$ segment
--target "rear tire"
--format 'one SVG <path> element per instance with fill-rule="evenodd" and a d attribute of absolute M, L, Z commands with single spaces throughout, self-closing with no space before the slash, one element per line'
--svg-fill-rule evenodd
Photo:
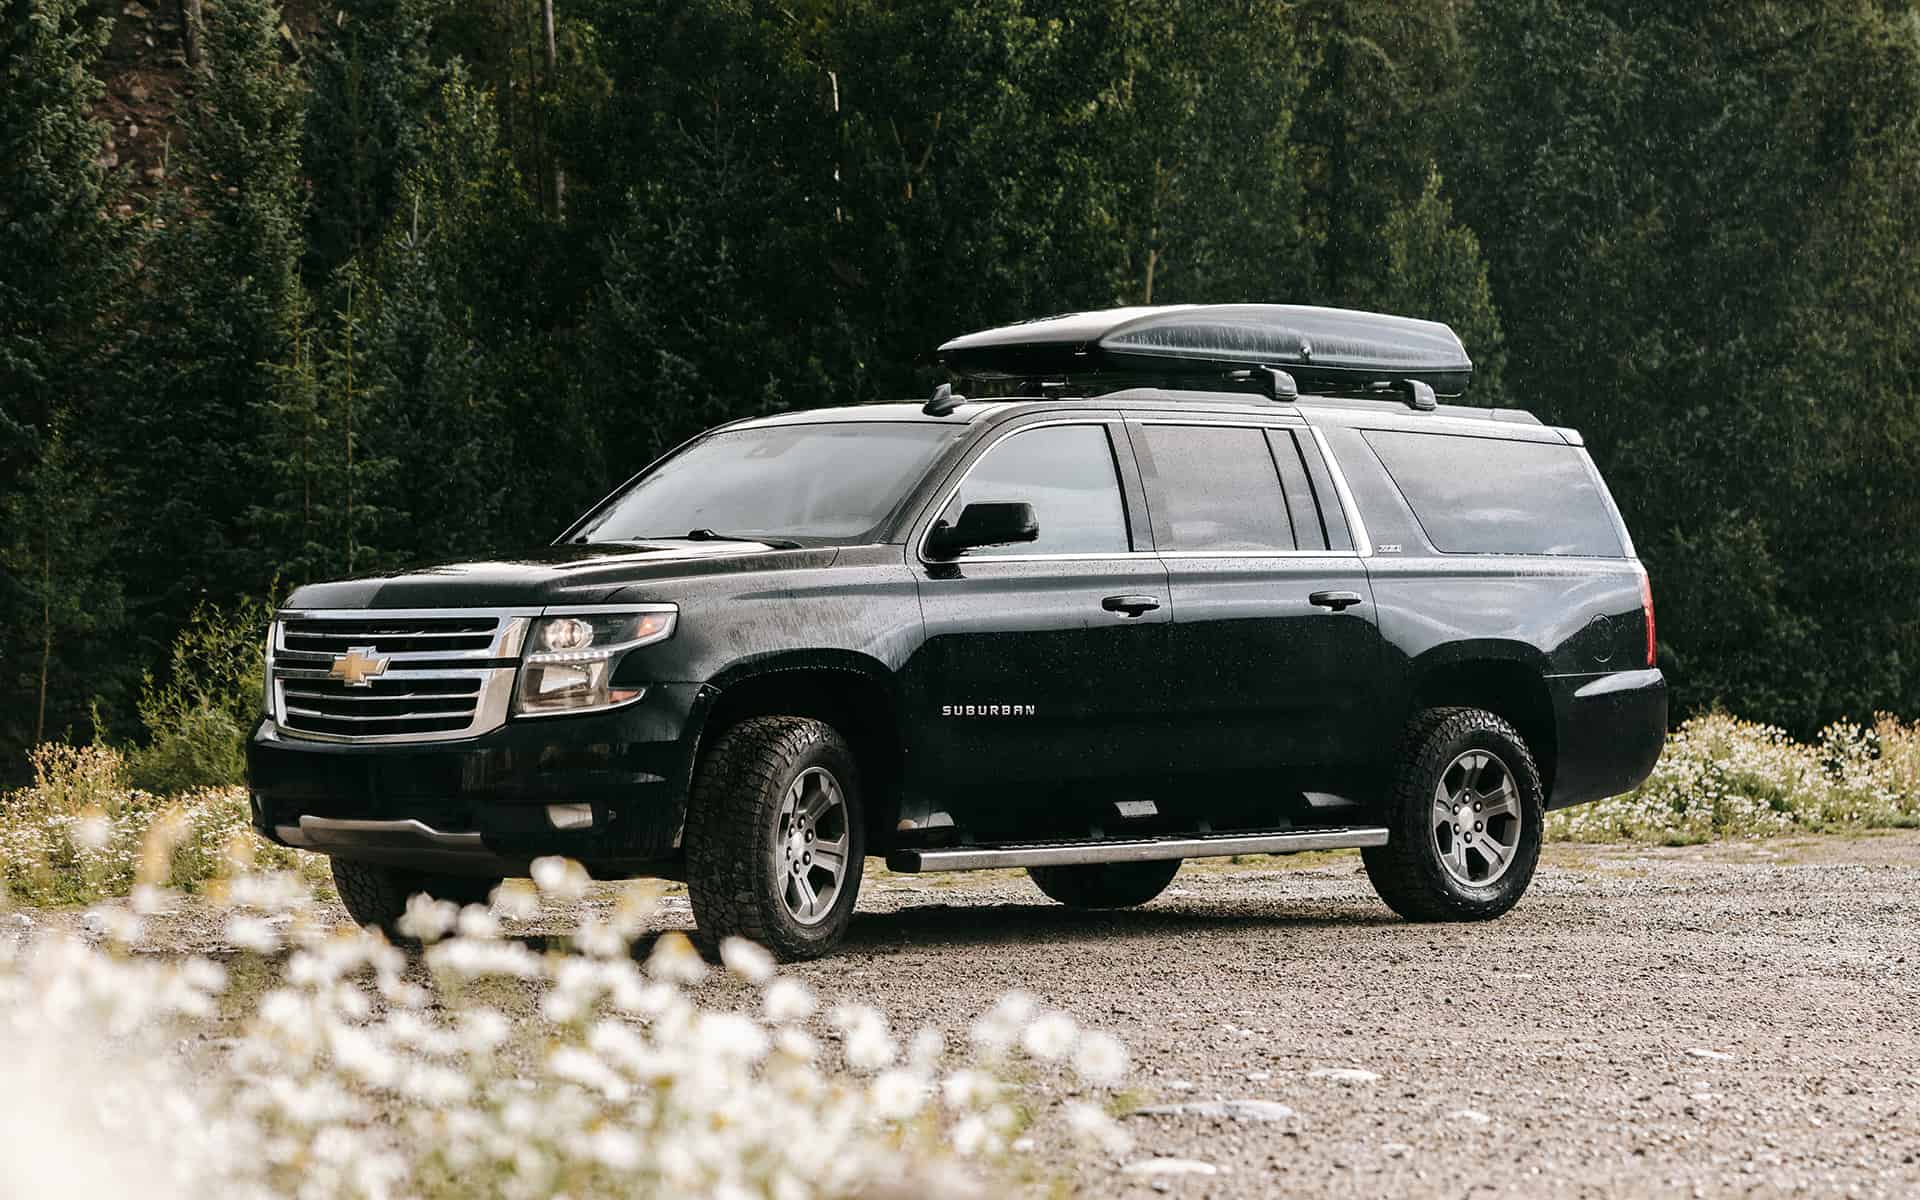
<path fill-rule="evenodd" d="M 1098 863 L 1028 868 L 1028 873 L 1037 887 L 1050 898 L 1071 908 L 1090 909 L 1129 907 L 1147 903 L 1156 897 L 1167 887 L 1182 865 L 1181 859 L 1159 861 Z"/>
<path fill-rule="evenodd" d="M 1454 707 L 1425 710 L 1409 724 L 1400 747 L 1387 813 L 1389 844 L 1362 850 L 1370 882 L 1381 899 L 1404 918 L 1416 921 L 1486 920 L 1506 913 L 1527 889 L 1537 864 L 1544 821 L 1544 791 L 1535 761 L 1525 741 L 1508 721 L 1482 709 Z"/>
<path fill-rule="evenodd" d="M 840 941 L 852 916 L 864 868 L 865 832 L 857 764 L 842 735 L 822 721 L 790 716 L 750 718 L 723 731 L 700 763 L 691 793 L 684 843 L 689 894 L 703 949 L 711 953 L 724 938 L 735 935 L 755 941 L 786 962 L 825 955 Z"/>
<path fill-rule="evenodd" d="M 489 903 L 492 891 L 502 881 L 493 877 L 441 875 L 334 857 L 329 861 L 336 889 L 351 918 L 362 927 L 380 929 L 391 938 L 400 937 L 397 925 L 411 895 L 420 894 L 462 905 Z"/>

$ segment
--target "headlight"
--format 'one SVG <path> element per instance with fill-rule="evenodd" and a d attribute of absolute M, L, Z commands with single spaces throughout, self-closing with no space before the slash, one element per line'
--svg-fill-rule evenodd
<path fill-rule="evenodd" d="M 612 689 L 609 682 L 619 658 L 631 649 L 666 639 L 676 629 L 677 611 L 655 611 L 548 616 L 535 621 L 520 672 L 514 707 L 517 714 L 531 716 L 573 713 L 616 707 L 640 698 L 641 689 Z"/>

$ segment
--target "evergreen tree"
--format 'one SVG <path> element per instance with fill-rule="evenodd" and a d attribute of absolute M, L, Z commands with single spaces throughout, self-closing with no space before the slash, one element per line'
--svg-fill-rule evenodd
<path fill-rule="evenodd" d="M 0 503 L 0 564 L 5 570 L 4 597 L 11 615 L 0 684 L 9 701 L 0 710 L 0 745 L 21 748 L 60 734 L 86 720 L 89 700 L 120 681 L 90 669 L 95 662 L 112 660 L 111 648 L 99 644 L 115 631 L 121 614 L 121 586 L 109 543 L 98 523 L 106 490 L 104 475 L 82 458 L 58 424 L 45 434 L 41 452 L 14 492 Z"/>
<path fill-rule="evenodd" d="M 1290 7 L 1303 49 L 1305 81 L 1294 131 L 1306 178 L 1306 224 L 1315 241 L 1316 299 L 1325 304 L 1355 303 L 1381 285 L 1380 271 L 1387 258 L 1382 240 L 1395 209 L 1415 203 L 1427 180 L 1428 163 L 1450 146 L 1455 134 L 1449 119 L 1467 66 L 1460 26 L 1466 0 L 1305 0 Z"/>
<path fill-rule="evenodd" d="M 1414 202 L 1391 213 L 1379 238 L 1386 259 L 1379 283 L 1367 296 L 1366 304 L 1378 310 L 1445 322 L 1460 336 L 1475 364 L 1469 400 L 1474 404 L 1500 404 L 1505 354 L 1503 333 L 1478 241 L 1473 232 L 1455 220 L 1437 168 L 1433 168 Z"/>
<path fill-rule="evenodd" d="M 1915 515 L 1914 430 L 1920 391 L 1909 349 L 1916 320 L 1909 248 L 1920 233 L 1920 28 L 1909 13 L 1837 0 L 1791 5 L 1752 0 L 1697 13 L 1632 4 L 1491 0 L 1476 6 L 1469 29 L 1476 60 L 1450 179 L 1470 182 L 1458 205 L 1487 248 L 1493 292 L 1508 320 L 1509 388 L 1550 419 L 1582 427 L 1635 533 L 1662 605 L 1663 652 L 1683 712 L 1716 703 L 1811 734 L 1821 721 L 1882 706 L 1920 709 L 1920 625 L 1912 616 L 1920 569 L 1904 530 Z M 1833 579 L 1873 576 L 1843 607 L 1829 603 Z"/>
<path fill-rule="evenodd" d="M 260 544 L 247 518 L 269 488 L 258 467 L 258 405 L 276 388 L 275 364 L 287 364 L 303 301 L 297 271 L 301 248 L 302 187 L 298 159 L 303 94 L 295 70 L 281 57 L 277 6 L 268 0 L 225 0 L 207 9 L 206 66 L 197 76 L 177 190 L 169 194 L 146 262 L 149 282 L 142 295 L 142 337 L 112 425 L 116 476 L 125 482 L 123 522 L 131 609 L 152 641 L 152 655 L 202 598 L 219 603 L 261 592 L 275 572 L 278 548 Z"/>
<path fill-rule="evenodd" d="M 302 139 L 302 164 L 312 189 L 306 227 L 306 265 L 309 278 L 325 283 L 351 255 L 376 247 L 396 212 L 403 180 L 421 161 L 426 122 L 445 72 L 433 47 L 435 17 L 446 7 L 435 0 L 345 0 L 332 6 L 335 30 L 317 43 L 308 70 L 310 88 Z"/>
<path fill-rule="evenodd" d="M 134 679 L 138 666 L 109 652 L 118 610 L 119 583 L 106 567 L 106 529 L 100 524 L 101 477 L 91 447 L 108 412 L 96 410 L 96 396 L 117 345 L 125 282 L 132 265 L 133 233 L 114 216 L 120 183 L 101 166 L 107 129 L 92 113 L 102 91 L 92 72 L 111 26 L 90 16 L 81 0 L 5 0 L 0 3 L 0 566 L 0 778 L 12 773 L 19 747 L 85 722 L 89 697 L 114 694 Z"/>

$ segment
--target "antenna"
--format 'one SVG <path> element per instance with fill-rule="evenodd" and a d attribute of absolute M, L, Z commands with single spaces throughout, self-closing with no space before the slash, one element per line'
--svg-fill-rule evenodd
<path fill-rule="evenodd" d="M 923 407 L 923 413 L 930 416 L 943 417 L 951 414 L 967 400 L 965 396 L 954 392 L 950 384 L 942 383 L 936 387 L 932 396 Z"/>

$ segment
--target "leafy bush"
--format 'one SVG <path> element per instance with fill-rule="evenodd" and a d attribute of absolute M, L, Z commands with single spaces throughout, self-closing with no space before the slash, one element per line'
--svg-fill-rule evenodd
<path fill-rule="evenodd" d="M 138 709 L 148 743 L 132 752 L 128 766 L 133 784 L 152 792 L 170 794 L 198 788 L 236 785 L 244 781 L 244 740 L 261 707 L 264 684 L 263 640 L 274 608 L 266 599 L 249 599 L 228 610 L 202 603 L 173 642 L 164 683 L 149 673 L 144 679 Z"/>
<path fill-rule="evenodd" d="M 1722 837 L 1750 837 L 1799 831 L 1920 825 L 1920 723 L 1909 725 L 1882 714 L 1871 728 L 1844 722 L 1828 726 L 1813 745 L 1796 742 L 1782 730 L 1717 713 L 1690 719 L 1671 735 L 1664 753 L 1650 778 L 1635 791 L 1616 798 L 1555 813 L 1549 818 L 1548 837 L 1583 842 L 1626 840 L 1686 844 Z"/>
<path fill-rule="evenodd" d="M 273 867 L 297 869 L 315 880 L 324 872 L 324 860 L 264 843 L 251 835 L 246 791 L 239 787 L 201 788 L 168 798 L 127 786 L 127 762 L 118 751 L 105 745 L 71 746 L 47 743 L 31 754 L 34 777 L 30 786 L 0 795 L 0 895 L 35 904 L 75 903 L 125 895 L 139 883 L 194 890 L 254 860 Z"/>
<path fill-rule="evenodd" d="M 641 958 L 631 944 L 653 915 L 650 888 L 632 885 L 616 907 L 582 918 L 564 950 L 541 952 L 507 936 L 490 910 L 417 899 L 404 922 L 428 947 L 412 960 L 375 933 L 337 932 L 314 918 L 303 886 L 284 877 L 244 876 L 230 888 L 226 940 L 245 950 L 231 971 L 209 959 L 139 955 L 142 919 L 168 902 L 159 894 L 95 913 L 105 948 L 66 935 L 0 943 L 0 1050 L 17 1085 L 0 1098 L 0 1121 L 24 1103 L 57 1114 L 11 1163 L 18 1176 L 84 1183 L 105 1170 L 171 1194 L 344 1196 L 921 1197 L 982 1194 L 971 1179 L 1009 1172 L 1011 1146 L 1038 1106 L 1012 1078 L 1065 1069 L 1097 1096 L 1125 1074 L 1125 1047 L 1015 993 L 1001 999 L 956 1050 L 937 1029 L 899 1038 L 876 1008 L 848 1003 L 812 1022 L 819 1001 L 750 942 L 724 944 L 733 1010 L 704 1004 L 687 990 L 709 971 L 684 935 L 667 933 Z M 1055 1110 L 1076 1135 L 1115 1153 L 1128 1141 L 1113 1119 L 1085 1097 Z M 587 878 L 575 864 L 543 859 L 534 868 L 547 896 L 577 901 Z M 507 886 L 493 908 L 522 919 L 541 915 L 542 892 Z M 264 989 L 243 997 L 225 993 L 264 980 Z"/>

